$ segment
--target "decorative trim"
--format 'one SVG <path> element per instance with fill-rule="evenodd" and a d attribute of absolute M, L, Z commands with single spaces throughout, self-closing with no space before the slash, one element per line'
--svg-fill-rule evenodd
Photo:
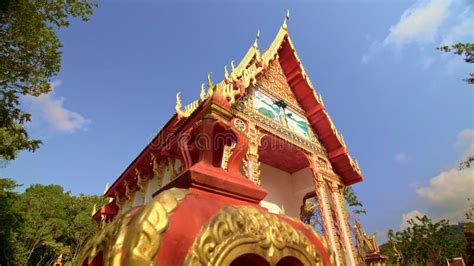
<path fill-rule="evenodd" d="M 79 264 L 82 265 L 85 260 L 90 264 L 99 253 L 103 252 L 103 261 L 101 265 L 152 265 L 153 260 L 160 248 L 161 244 L 161 234 L 166 231 L 169 222 L 168 217 L 175 210 L 179 204 L 186 196 L 188 192 L 186 189 L 173 188 L 162 192 L 155 197 L 152 201 L 142 208 L 137 211 L 133 210 L 119 216 L 111 222 L 107 224 L 87 242 L 79 257 Z"/>
<path fill-rule="evenodd" d="M 246 108 L 241 105 L 233 105 L 231 110 L 233 115 L 242 119 L 249 121 L 253 121 L 261 128 L 270 133 L 288 141 L 289 142 L 306 151 L 312 153 L 316 152 L 318 155 L 327 156 L 325 150 L 319 143 L 306 139 L 294 133 L 275 122 L 258 113 L 254 111 L 250 108 Z"/>
<path fill-rule="evenodd" d="M 248 123 L 249 128 L 247 133 L 248 143 L 249 143 L 247 153 L 243 162 L 244 170 L 247 177 L 256 184 L 260 185 L 261 182 L 260 177 L 261 172 L 260 169 L 260 165 L 258 149 L 260 145 L 260 141 L 261 137 L 260 131 L 256 128 L 255 123 Z"/>
<path fill-rule="evenodd" d="M 186 258 L 184 265 L 188 266 L 207 265 L 230 265 L 237 257 L 249 253 L 259 255 L 270 263 L 270 265 L 274 265 L 283 258 L 287 256 L 292 256 L 298 259 L 305 265 L 322 265 L 322 255 L 313 245 L 305 235 L 278 217 L 262 211 L 250 206 L 229 206 L 220 210 L 211 220 L 207 225 L 202 228 Z"/>
<path fill-rule="evenodd" d="M 163 180 L 165 173 L 166 167 L 166 163 L 168 163 L 164 160 L 158 161 L 155 154 L 151 153 L 151 158 L 153 166 L 153 178 L 157 178 L 159 187 L 160 189 L 163 185 Z"/>

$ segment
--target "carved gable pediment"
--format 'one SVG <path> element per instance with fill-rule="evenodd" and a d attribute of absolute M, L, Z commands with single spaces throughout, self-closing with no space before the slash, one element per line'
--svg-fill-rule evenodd
<path fill-rule="evenodd" d="M 281 66 L 278 60 L 274 60 L 270 62 L 268 69 L 257 82 L 269 90 L 288 103 L 300 109 L 301 109 L 293 93 Z"/>

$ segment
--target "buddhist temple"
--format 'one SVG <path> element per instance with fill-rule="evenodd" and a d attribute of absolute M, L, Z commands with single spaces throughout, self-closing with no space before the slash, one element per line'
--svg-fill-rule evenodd
<path fill-rule="evenodd" d="M 176 112 L 152 140 L 104 193 L 109 202 L 93 213 L 93 218 L 101 224 L 101 229 L 82 249 L 80 265 L 360 265 L 342 191 L 345 187 L 362 181 L 362 174 L 357 163 L 349 153 L 341 133 L 337 130 L 325 108 L 325 104 L 305 71 L 287 30 L 288 14 L 270 46 L 262 52 L 258 44 L 259 34 L 239 63 L 224 67 L 224 74 L 221 82 L 215 82 L 209 74 L 207 84 L 196 90 L 197 100 L 186 105 L 182 103 L 179 92 L 176 97 Z M 307 201 L 313 201 L 316 220 L 310 224 L 303 223 L 303 211 Z"/>

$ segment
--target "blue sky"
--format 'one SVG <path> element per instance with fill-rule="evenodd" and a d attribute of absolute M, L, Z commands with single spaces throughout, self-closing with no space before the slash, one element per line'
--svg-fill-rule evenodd
<path fill-rule="evenodd" d="M 33 113 L 33 121 L 29 126 L 29 133 L 45 142 L 36 153 L 22 152 L 18 159 L 0 170 L 0 176 L 13 178 L 26 186 L 33 183 L 60 184 L 75 193 L 102 193 L 105 183 L 114 181 L 174 112 L 176 91 L 181 91 L 184 104 L 196 98 L 208 72 L 213 72 L 215 81 L 223 78 L 223 65 L 229 65 L 231 60 L 239 61 L 254 40 L 257 30 L 261 30 L 260 47 L 265 47 L 271 42 L 282 22 L 287 8 L 291 11 L 289 31 L 301 59 L 316 88 L 322 95 L 328 111 L 337 127 L 343 134 L 352 156 L 359 161 L 365 181 L 353 186 L 369 212 L 361 218 L 368 231 L 385 232 L 388 228 L 399 229 L 403 225 L 402 218 L 425 212 L 433 217 L 460 220 L 467 196 L 474 197 L 474 174 L 471 170 L 460 172 L 454 169 L 461 159 L 474 151 L 473 99 L 474 87 L 461 81 L 474 68 L 464 63 L 461 57 L 439 52 L 435 48 L 449 41 L 474 41 L 474 7 L 464 0 L 420 0 L 410 1 L 305 1 L 298 3 L 264 1 L 257 4 L 249 1 L 167 2 L 101 2 L 88 23 L 74 21 L 70 27 L 58 33 L 64 45 L 62 71 L 53 80 L 54 92 L 37 98 L 24 98 L 23 105 Z"/>

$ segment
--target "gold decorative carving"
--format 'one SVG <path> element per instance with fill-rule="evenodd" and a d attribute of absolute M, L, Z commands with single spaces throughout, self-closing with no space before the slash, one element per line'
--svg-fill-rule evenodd
<path fill-rule="evenodd" d="M 258 148 L 260 144 L 260 131 L 256 128 L 255 123 L 248 123 L 249 128 L 247 133 L 248 143 L 248 148 L 247 153 L 245 157 L 244 163 L 245 173 L 248 178 L 252 180 L 255 184 L 260 185 L 261 180 L 260 179 L 260 163 L 259 159 Z"/>
<path fill-rule="evenodd" d="M 180 96 L 180 92 L 178 92 L 176 96 L 176 104 L 175 109 L 178 116 L 183 117 L 188 117 L 199 107 L 200 99 L 196 100 L 185 106 L 183 110 L 181 110 L 182 106 L 182 104 Z"/>
<path fill-rule="evenodd" d="M 127 200 L 132 200 L 134 195 L 133 196 L 134 192 L 129 186 L 129 184 L 127 180 L 124 180 L 125 194 L 126 201 Z"/>
<path fill-rule="evenodd" d="M 204 89 L 205 86 L 203 82 L 201 86 L 200 99 L 201 101 L 205 99 L 206 97 L 205 87 Z"/>
<path fill-rule="evenodd" d="M 119 209 L 121 209 L 123 205 L 124 201 L 124 199 L 120 197 L 119 193 L 116 190 L 115 192 L 115 203 Z"/>
<path fill-rule="evenodd" d="M 221 166 L 222 169 L 227 170 L 228 166 L 228 161 L 234 150 L 236 146 L 236 142 L 232 142 L 232 144 L 230 145 L 224 145 Z"/>
<path fill-rule="evenodd" d="M 155 155 L 152 152 L 151 157 L 151 158 L 153 165 L 153 177 L 156 178 L 157 178 L 159 187 L 162 187 L 163 183 L 163 180 L 166 168 L 166 161 L 163 160 L 158 162 L 158 161 Z"/>
<path fill-rule="evenodd" d="M 175 164 L 176 160 L 174 158 L 170 157 L 168 157 L 168 168 L 170 177 L 170 181 L 174 180 L 177 176 L 177 173 L 175 169 Z"/>
<path fill-rule="evenodd" d="M 379 253 L 379 246 L 376 239 L 376 235 L 375 233 L 370 236 L 367 235 L 362 226 L 359 220 L 356 219 L 353 227 L 353 231 L 356 239 L 357 245 L 358 253 L 362 261 L 365 257 L 366 254 L 377 253 Z"/>
<path fill-rule="evenodd" d="M 278 96 L 283 99 L 287 102 L 293 105 L 298 107 L 299 111 L 301 108 L 296 100 L 291 88 L 288 83 L 285 75 L 278 60 L 274 60 L 270 62 L 268 69 L 262 77 L 258 81 L 261 85 L 265 87 Z"/>
<path fill-rule="evenodd" d="M 107 224 L 87 242 L 79 257 L 79 263 L 81 266 L 86 259 L 89 264 L 102 251 L 104 260 L 101 264 L 107 266 L 118 265 L 153 265 L 153 261 L 161 246 L 161 234 L 166 231 L 169 222 L 168 217 L 186 196 L 188 192 L 186 189 L 173 188 L 162 192 L 152 199 L 153 200 L 141 209 L 135 212 L 131 211 L 120 215 L 111 222 Z"/>
<path fill-rule="evenodd" d="M 208 90 L 211 92 L 213 91 L 215 87 L 212 79 L 212 72 L 208 73 L 207 79 L 208 81 Z M 207 93 L 211 95 L 212 95 L 212 93 Z"/>
<path fill-rule="evenodd" d="M 138 168 L 136 168 L 135 171 L 136 178 L 137 182 L 137 186 L 141 192 L 145 192 L 146 184 L 148 182 L 148 178 L 147 178 L 143 176 Z"/>
<path fill-rule="evenodd" d="M 237 118 L 238 119 L 234 119 L 233 124 L 235 127 L 241 131 L 245 131 L 246 130 L 246 126 L 245 122 L 241 119 Z"/>
<path fill-rule="evenodd" d="M 308 225 L 310 224 L 305 224 L 305 227 L 313 232 L 313 233 L 318 239 L 322 244 L 324 248 L 328 253 L 330 258 L 330 264 L 332 265 L 336 265 L 335 259 L 335 255 L 334 253 L 329 246 L 329 245 L 326 238 L 318 233 L 315 229 L 314 226 Z"/>
<path fill-rule="evenodd" d="M 312 139 L 303 138 L 289 130 L 280 124 L 270 119 L 254 110 L 250 107 L 243 104 L 236 104 L 231 110 L 233 115 L 246 121 L 251 121 L 257 125 L 260 128 L 291 143 L 307 152 L 311 153 L 316 152 L 321 155 L 326 156 L 326 150 L 319 142 L 316 138 Z"/>
<path fill-rule="evenodd" d="M 94 215 L 97 211 L 97 204 L 94 204 L 93 207 L 92 211 L 91 216 L 95 216 Z"/>
<path fill-rule="evenodd" d="M 299 260 L 305 265 L 322 265 L 322 257 L 320 252 L 316 250 L 307 237 L 301 232 L 295 229 L 280 218 L 250 206 L 228 206 L 219 211 L 211 220 L 207 225 L 202 228 L 186 258 L 184 265 L 188 266 L 209 265 L 230 265 L 232 261 L 241 255 L 250 253 L 258 255 L 267 260 L 271 265 L 275 265 L 282 258 L 289 256 L 293 256 Z"/>

